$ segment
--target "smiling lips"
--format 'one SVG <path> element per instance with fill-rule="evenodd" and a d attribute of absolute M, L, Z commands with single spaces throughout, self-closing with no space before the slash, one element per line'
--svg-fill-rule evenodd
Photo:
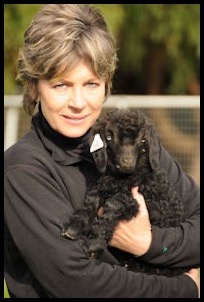
<path fill-rule="evenodd" d="M 88 115 L 80 116 L 67 116 L 63 115 L 63 116 L 66 120 L 67 121 L 70 123 L 76 124 L 80 124 L 81 123 L 86 119 Z"/>

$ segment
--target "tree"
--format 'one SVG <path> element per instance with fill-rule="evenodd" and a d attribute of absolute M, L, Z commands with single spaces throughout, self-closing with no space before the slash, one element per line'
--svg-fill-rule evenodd
<path fill-rule="evenodd" d="M 119 55 L 120 63 L 115 84 L 117 93 L 162 94 L 200 94 L 199 66 L 200 62 L 200 4 L 120 4 L 123 8 L 124 12 L 123 22 L 121 22 L 118 32 L 119 48 Z"/>
<path fill-rule="evenodd" d="M 42 4 L 4 4 L 4 94 L 13 94 L 21 92 L 21 87 L 20 89 L 15 81 L 16 73 L 16 61 L 18 56 L 19 48 L 23 41 L 24 32 L 32 18 L 41 5 Z"/>

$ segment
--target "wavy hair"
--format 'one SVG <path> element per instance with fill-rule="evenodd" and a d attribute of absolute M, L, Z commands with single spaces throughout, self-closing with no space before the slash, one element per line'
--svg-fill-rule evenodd
<path fill-rule="evenodd" d="M 117 56 L 116 43 L 114 37 L 108 29 L 107 25 L 100 11 L 93 6 L 80 4 L 49 4 L 44 6 L 36 15 L 30 24 L 24 35 L 24 43 L 19 52 L 17 77 L 16 78 L 20 83 L 24 85 L 24 95 L 23 102 L 24 110 L 30 115 L 32 115 L 37 103 L 37 84 L 39 79 L 44 79 L 49 80 L 61 77 L 78 63 L 82 59 L 88 60 L 93 70 L 99 77 L 104 79 L 106 83 L 106 97 L 109 95 L 112 87 L 112 78 L 116 68 Z"/>

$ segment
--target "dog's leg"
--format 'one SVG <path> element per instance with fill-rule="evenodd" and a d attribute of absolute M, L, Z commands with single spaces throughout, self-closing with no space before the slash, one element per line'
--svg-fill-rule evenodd
<path fill-rule="evenodd" d="M 136 201 L 129 192 L 124 192 L 122 193 L 118 193 L 106 201 L 103 209 L 103 213 L 93 224 L 93 231 L 92 229 L 93 238 L 90 242 L 89 248 L 88 255 L 94 258 L 98 258 L 98 257 L 102 252 L 105 248 L 112 237 L 114 229 L 118 222 L 122 220 L 129 220 L 138 213 L 138 205 Z"/>
<path fill-rule="evenodd" d="M 97 197 L 97 193 L 96 189 L 92 189 L 86 197 L 85 202 L 84 200 L 84 205 L 79 208 L 75 211 L 73 216 L 70 219 L 63 227 L 62 231 L 61 232 L 61 236 L 67 237 L 74 240 L 80 237 L 80 235 L 85 235 L 90 231 L 90 227 L 97 214 L 98 208 L 99 208 L 100 200 L 98 196 Z"/>

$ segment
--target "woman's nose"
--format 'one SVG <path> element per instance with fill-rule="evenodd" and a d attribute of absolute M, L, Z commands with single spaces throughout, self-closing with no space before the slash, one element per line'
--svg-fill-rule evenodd
<path fill-rule="evenodd" d="M 73 89 L 70 95 L 69 100 L 69 106 L 74 107 L 72 108 L 82 109 L 86 106 L 86 102 L 84 97 L 83 94 L 82 90 L 78 88 L 79 89 Z"/>

